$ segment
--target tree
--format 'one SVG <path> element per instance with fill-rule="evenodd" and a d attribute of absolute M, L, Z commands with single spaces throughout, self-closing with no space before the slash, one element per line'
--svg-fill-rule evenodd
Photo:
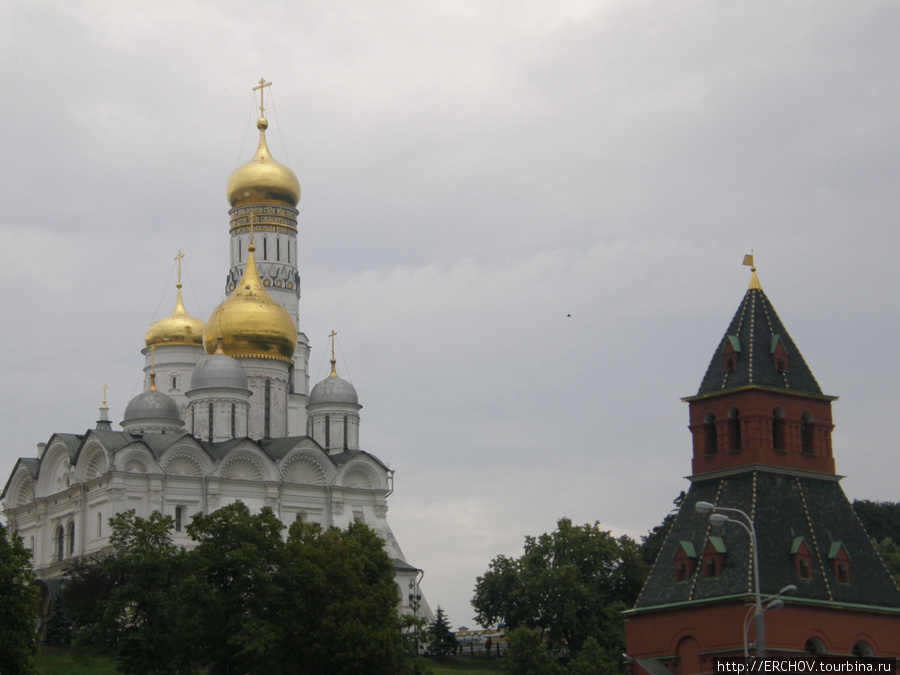
<path fill-rule="evenodd" d="M 33 657 L 37 648 L 36 618 L 35 614 L 40 596 L 38 588 L 33 585 L 34 579 L 31 564 L 31 555 L 16 532 L 8 532 L 5 526 L 0 523 L 0 637 L 0 674 L 18 674 L 29 675 L 34 672 Z"/>
<path fill-rule="evenodd" d="M 78 637 L 81 641 L 103 644 L 118 651 L 118 669 L 123 673 L 164 675 L 193 672 L 195 668 L 194 642 L 195 636 L 186 614 L 190 609 L 182 592 L 188 577 L 188 560 L 184 551 L 172 543 L 170 533 L 174 526 L 173 518 L 154 512 L 145 520 L 128 511 L 112 517 L 110 540 L 114 553 L 99 563 L 107 578 L 101 582 L 98 568 L 89 568 L 93 574 L 90 579 L 108 592 L 95 609 L 86 611 L 98 620 Z"/>
<path fill-rule="evenodd" d="M 199 545 L 191 552 L 193 570 L 192 585 L 185 591 L 195 611 L 195 620 L 199 630 L 197 652 L 203 662 L 209 664 L 211 675 L 221 675 L 272 672 L 265 667 L 275 643 L 274 619 L 268 609 L 278 601 L 279 589 L 276 576 L 283 563 L 284 544 L 281 535 L 284 526 L 268 506 L 253 516 L 246 505 L 238 500 L 208 515 L 196 514 L 186 530 Z"/>
<path fill-rule="evenodd" d="M 426 651 L 428 655 L 436 657 L 443 657 L 455 654 L 458 647 L 458 643 L 455 636 L 451 631 L 449 622 L 442 608 L 438 606 L 436 612 L 435 618 L 428 627 L 426 633 L 429 642 Z"/>
<path fill-rule="evenodd" d="M 614 659 L 624 650 L 623 625 L 619 612 L 633 605 L 646 577 L 646 567 L 641 558 L 637 544 L 627 536 L 616 538 L 600 528 L 599 523 L 574 526 L 568 518 L 559 519 L 557 530 L 539 537 L 526 537 L 523 555 L 517 559 L 499 556 L 490 563 L 489 570 L 477 580 L 473 605 L 477 612 L 476 619 L 482 626 L 501 625 L 510 631 L 522 626 L 537 629 L 539 638 L 553 654 L 561 654 L 564 646 L 572 657 L 576 656 L 588 638 L 594 637 Z"/>
<path fill-rule="evenodd" d="M 278 577 L 280 592 L 274 614 L 279 617 L 278 640 L 272 651 L 276 658 L 270 673 L 365 673 L 374 675 L 405 672 L 413 667 L 406 649 L 396 609 L 399 597 L 391 562 L 378 535 L 363 523 L 353 522 L 345 531 L 334 527 L 323 529 L 317 524 L 297 522 L 290 527 L 284 564 Z"/>
<path fill-rule="evenodd" d="M 881 542 L 886 538 L 891 540 L 895 544 L 900 546 L 900 503 L 871 501 L 867 500 L 854 500 L 852 504 L 854 510 L 871 538 L 877 542 Z"/>
<path fill-rule="evenodd" d="M 565 669 L 559 664 L 554 659 L 542 645 L 540 633 L 537 629 L 521 626 L 507 633 L 507 649 L 502 662 L 503 672 L 512 675 L 564 675 Z"/>
<path fill-rule="evenodd" d="M 658 525 L 641 537 L 641 541 L 640 550 L 642 559 L 649 569 L 654 563 L 661 549 L 667 535 L 675 519 L 675 513 L 668 513 L 665 517 L 662 523 Z"/>

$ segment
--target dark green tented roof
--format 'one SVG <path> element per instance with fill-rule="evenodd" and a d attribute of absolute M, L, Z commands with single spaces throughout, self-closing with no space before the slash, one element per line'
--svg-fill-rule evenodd
<path fill-rule="evenodd" d="M 782 389 L 803 393 L 822 395 L 822 390 L 762 289 L 750 287 L 747 292 L 713 355 L 696 396 L 713 394 L 727 390 L 753 386 Z M 786 351 L 786 370 L 779 371 L 773 358 L 773 353 L 779 341 Z M 724 370 L 723 353 L 728 343 L 734 350 L 734 369 Z"/>
<path fill-rule="evenodd" d="M 707 516 L 695 512 L 696 502 L 702 501 L 742 510 L 753 518 L 759 543 L 760 585 L 762 594 L 771 596 L 790 583 L 799 587 L 792 601 L 836 603 L 900 609 L 900 594 L 837 480 L 758 470 L 746 470 L 723 477 L 694 481 L 683 502 L 636 604 L 635 610 L 685 603 L 705 602 L 753 594 L 750 538 L 744 529 L 735 524 L 711 525 Z M 697 551 L 703 551 L 714 537 L 721 537 L 726 550 L 719 577 L 705 578 L 699 561 L 688 581 L 675 582 L 673 558 L 689 541 Z M 850 557 L 850 583 L 836 583 L 830 558 L 836 545 L 842 545 Z M 803 538 L 811 552 L 812 579 L 799 579 L 792 556 Z"/>

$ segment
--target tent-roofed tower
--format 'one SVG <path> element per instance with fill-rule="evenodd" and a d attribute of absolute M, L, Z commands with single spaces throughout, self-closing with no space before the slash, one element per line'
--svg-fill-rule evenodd
<path fill-rule="evenodd" d="M 697 394 L 688 398 L 693 449 L 691 484 L 634 609 L 626 613 L 626 644 L 635 674 L 667 668 L 677 673 L 713 672 L 715 658 L 742 656 L 744 645 L 743 627 L 748 603 L 755 599 L 752 547 L 746 530 L 732 525 L 711 525 L 708 515 L 696 512 L 698 501 L 743 511 L 753 520 L 758 538 L 760 594 L 770 597 L 791 584 L 798 589 L 781 610 L 765 613 L 765 643 L 769 655 L 815 654 L 900 656 L 900 594 L 841 488 L 832 452 L 831 396 L 825 395 L 760 285 L 754 267 L 749 288 L 712 357 Z M 748 641 L 756 639 L 751 625 Z"/>
<path fill-rule="evenodd" d="M 269 296 L 287 312 L 294 324 L 296 339 L 287 389 L 288 405 L 288 434 L 301 435 L 306 431 L 306 409 L 309 388 L 308 375 L 309 348 L 307 336 L 300 330 L 299 317 L 300 279 L 298 269 L 297 224 L 300 184 L 294 172 L 274 159 L 267 145 L 266 134 L 268 122 L 265 116 L 264 93 L 271 83 L 262 78 L 255 88 L 260 94 L 259 116 L 257 123 L 259 134 L 258 146 L 251 160 L 234 171 L 228 180 L 226 192 L 230 207 L 231 263 L 226 282 L 226 293 L 231 293 L 239 284 L 248 260 L 248 248 L 253 238 L 256 248 L 255 262 L 259 279 Z"/>

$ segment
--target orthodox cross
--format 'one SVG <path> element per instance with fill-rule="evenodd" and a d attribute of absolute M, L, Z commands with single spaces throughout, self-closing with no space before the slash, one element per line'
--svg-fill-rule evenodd
<path fill-rule="evenodd" d="M 332 368 L 331 372 L 330 377 L 337 377 L 336 368 L 335 350 L 334 348 L 335 342 L 334 338 L 335 338 L 337 334 L 333 329 L 329 336 L 331 340 L 331 349 L 332 353 L 331 364 Z"/>
<path fill-rule="evenodd" d="M 185 255 L 179 250 L 174 259 L 177 264 L 177 288 L 182 288 L 181 279 L 181 260 Z"/>
<path fill-rule="evenodd" d="M 102 407 L 105 408 L 107 407 L 107 392 L 108 388 L 106 384 L 104 384 L 102 388 L 103 392 L 103 400 Z"/>
<path fill-rule="evenodd" d="M 261 78 L 258 85 L 252 88 L 253 91 L 259 90 L 260 94 L 260 117 L 264 117 L 264 102 L 263 98 L 264 94 L 264 88 L 272 85 L 271 81 L 266 83 L 265 78 Z"/>

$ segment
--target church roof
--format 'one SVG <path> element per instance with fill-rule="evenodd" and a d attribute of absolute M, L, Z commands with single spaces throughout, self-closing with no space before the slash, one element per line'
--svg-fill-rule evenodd
<path fill-rule="evenodd" d="M 762 387 L 823 396 L 822 390 L 765 293 L 759 285 L 754 271 L 753 280 L 711 359 L 696 396 L 700 397 L 747 387 Z M 726 354 L 733 354 L 732 367 L 727 369 L 723 364 Z M 781 369 L 776 354 L 783 354 Z"/>
<path fill-rule="evenodd" d="M 675 605 L 709 602 L 753 595 L 752 552 L 748 533 L 739 526 L 727 523 L 719 526 L 710 524 L 708 516 L 695 511 L 696 502 L 702 501 L 742 510 L 753 519 L 759 544 L 760 590 L 765 595 L 775 594 L 786 585 L 795 584 L 799 591 L 786 602 L 850 605 L 900 609 L 900 593 L 836 479 L 806 476 L 784 472 L 754 470 L 714 479 L 696 480 L 685 497 L 636 604 L 635 611 Z M 712 537 L 721 537 L 726 551 L 723 565 L 717 577 L 704 578 L 703 565 L 697 564 L 687 581 L 675 582 L 673 559 L 683 542 L 690 542 L 697 551 L 703 551 Z M 839 541 L 851 558 L 849 583 L 837 583 L 832 569 L 831 550 Z M 802 537 L 811 551 L 811 579 L 800 578 L 792 558 L 797 537 Z M 739 520 L 740 515 L 722 511 L 726 515 Z"/>

